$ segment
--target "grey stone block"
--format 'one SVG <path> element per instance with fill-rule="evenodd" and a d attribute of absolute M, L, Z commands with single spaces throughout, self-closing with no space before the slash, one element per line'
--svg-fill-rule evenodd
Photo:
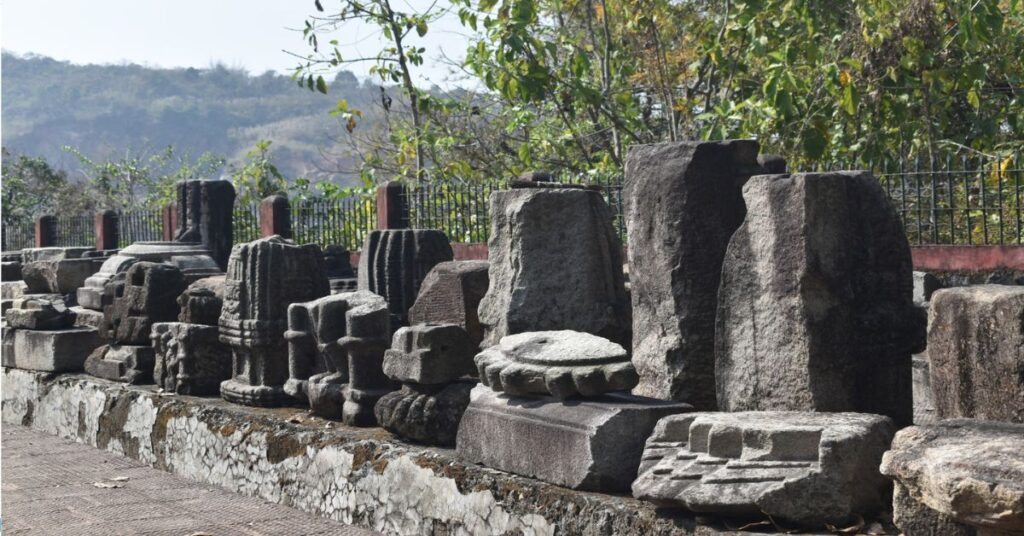
<path fill-rule="evenodd" d="M 942 419 L 961 417 L 1024 423 L 1024 286 L 980 285 L 938 290 L 931 299 L 928 339 L 928 353 L 930 364 L 930 380 L 937 416 Z"/>
<path fill-rule="evenodd" d="M 384 352 L 383 372 L 393 380 L 408 383 L 435 385 L 449 383 L 464 377 L 475 375 L 476 369 L 473 358 L 477 350 L 466 330 L 462 326 L 451 324 L 419 324 L 401 328 L 393 336 L 391 348 Z"/>
<path fill-rule="evenodd" d="M 15 299 L 23 297 L 27 293 L 27 285 L 22 281 L 18 281 L 14 282 L 4 282 L 0 283 L 0 298 L 5 299 Z"/>
<path fill-rule="evenodd" d="M 146 384 L 153 383 L 153 373 L 155 362 L 155 351 L 151 346 L 128 345 L 104 345 L 94 349 L 85 361 L 84 368 L 87 373 L 100 378 L 132 384 Z"/>
<path fill-rule="evenodd" d="M 691 406 L 616 393 L 590 399 L 563 402 L 550 397 L 513 397 L 499 393 L 479 384 L 471 391 L 471 400 L 461 420 L 456 443 L 457 454 L 463 458 L 492 468 L 538 479 L 574 489 L 601 491 L 626 491 L 637 474 L 645 439 L 659 419 L 668 415 L 692 410 Z"/>
<path fill-rule="evenodd" d="M 678 142 L 631 146 L 627 156 L 623 194 L 630 267 L 630 289 L 633 313 L 632 359 L 641 378 L 634 394 L 687 402 L 702 410 L 714 410 L 716 406 L 714 371 L 715 318 L 722 265 L 729 239 L 742 222 L 745 214 L 742 186 L 750 176 L 762 172 L 757 160 L 759 144 L 751 140 L 731 140 L 719 142 Z"/>
<path fill-rule="evenodd" d="M 43 248 L 27 248 L 22 250 L 22 258 L 24 263 L 39 261 L 51 261 L 82 258 L 86 254 L 95 250 L 90 247 L 45 247 Z"/>
<path fill-rule="evenodd" d="M 479 303 L 487 292 L 489 281 L 488 271 L 490 264 L 486 261 L 450 261 L 437 264 L 427 275 L 422 284 L 415 302 L 409 311 L 410 324 L 434 323 L 439 324 L 456 324 L 465 328 L 475 346 L 479 346 L 483 338 L 483 327 L 480 323 L 478 312 Z"/>
<path fill-rule="evenodd" d="M 491 193 L 490 208 L 492 232 L 489 242 L 489 289 L 477 308 L 485 333 L 482 347 L 494 345 L 506 335 L 544 330 L 572 330 L 594 334 L 628 346 L 631 323 L 629 298 L 625 291 L 621 244 L 613 227 L 609 208 L 599 192 L 588 189 L 553 188 L 522 188 Z"/>
<path fill-rule="evenodd" d="M 74 325 L 77 327 L 87 327 L 95 329 L 99 331 L 103 329 L 104 317 L 102 312 L 89 309 L 79 306 L 69 308 L 74 315 Z"/>
<path fill-rule="evenodd" d="M 20 299 L 14 301 L 10 310 L 5 313 L 4 317 L 9 327 L 36 330 L 55 330 L 71 328 L 74 323 L 74 315 L 65 305 L 63 301 L 55 301 L 39 299 Z"/>
<path fill-rule="evenodd" d="M 27 285 L 30 292 L 45 293 L 71 294 L 84 285 L 86 280 L 100 268 L 102 259 L 86 258 L 75 258 L 71 259 L 34 261 L 23 265 L 22 276 Z"/>
<path fill-rule="evenodd" d="M 225 280 L 224 276 L 214 276 L 197 280 L 189 285 L 177 298 L 180 311 L 178 317 L 179 322 L 212 326 L 217 326 L 223 303 Z"/>
<path fill-rule="evenodd" d="M 668 506 L 677 506 L 701 513 L 712 513 L 730 516 L 766 515 L 810 527 L 820 527 L 826 523 L 844 523 L 873 512 L 883 506 L 887 482 L 876 469 L 895 431 L 890 419 L 877 415 L 846 413 L 777 412 L 740 412 L 736 413 L 698 413 L 668 417 L 660 421 L 648 440 L 637 478 L 632 487 L 634 496 Z"/>
<path fill-rule="evenodd" d="M 6 328 L 5 343 L 5 350 L 9 347 L 13 350 L 4 352 L 3 365 L 8 367 L 51 372 L 74 372 L 83 370 L 84 362 L 91 352 L 103 343 L 95 330 L 88 328 L 74 328 L 50 331 L 42 331 Z M 10 338 L 10 346 L 8 344 L 8 334 Z"/>
<path fill-rule="evenodd" d="M 897 486 L 894 515 L 897 525 L 910 536 L 928 533 L 915 531 L 916 527 L 935 525 L 936 518 L 942 524 L 953 524 L 950 531 L 941 534 L 971 534 L 956 523 L 976 528 L 980 535 L 999 536 L 1024 533 L 1024 425 L 965 419 L 945 420 L 933 425 L 908 427 L 897 433 L 890 450 L 882 459 L 881 472 L 895 481 Z"/>
<path fill-rule="evenodd" d="M 744 187 L 747 218 L 730 240 L 723 267 L 716 324 L 716 391 L 719 411 L 771 410 L 875 413 L 890 416 L 899 427 L 912 423 L 912 378 L 911 355 L 924 349 L 926 320 L 912 301 L 912 269 L 909 245 L 898 214 L 875 177 L 866 172 L 754 176 Z"/>
<path fill-rule="evenodd" d="M 586 333 L 563 330 L 522 333 L 503 337 L 499 344 L 486 349 L 474 358 L 481 382 L 495 390 L 519 396 L 535 394 L 549 394 L 559 399 L 575 396 L 594 396 L 613 391 L 627 391 L 637 384 L 637 375 L 626 351 L 619 345 L 606 339 Z"/>
<path fill-rule="evenodd" d="M 913 271 L 913 299 L 916 305 L 927 305 L 935 291 L 942 289 L 942 284 L 939 279 L 930 273 L 918 271 Z"/>
<path fill-rule="evenodd" d="M 156 322 L 170 322 L 177 319 L 179 312 L 177 298 L 185 290 L 186 286 L 182 272 L 175 266 L 165 263 L 157 263 L 142 261 L 131 265 L 121 278 L 120 274 L 107 283 L 105 293 L 113 296 L 110 305 L 104 306 L 104 319 L 110 326 L 110 339 L 118 344 L 135 345 L 150 345 L 151 325 Z"/>

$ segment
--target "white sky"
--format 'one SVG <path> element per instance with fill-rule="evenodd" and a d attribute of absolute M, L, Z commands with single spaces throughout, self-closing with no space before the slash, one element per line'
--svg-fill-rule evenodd
<path fill-rule="evenodd" d="M 242 67 L 255 75 L 270 70 L 289 74 L 299 61 L 281 50 L 305 54 L 309 51 L 300 31 L 306 18 L 316 12 L 313 0 L 0 0 L 0 45 L 4 50 L 17 53 L 34 53 L 72 62 L 109 64 L 134 63 L 157 67 L 186 67 L 205 68 L 218 61 L 232 67 Z M 414 36 L 428 51 L 427 60 L 420 69 L 420 81 L 444 86 L 451 82 L 450 67 L 442 61 L 443 55 L 458 60 L 463 58 L 467 40 L 454 11 L 432 26 L 424 40 Z M 368 27 L 349 26 L 345 33 L 333 36 L 342 46 L 342 55 L 373 55 L 377 49 L 380 35 Z M 396 0 L 395 10 L 411 10 L 430 4 L 428 0 Z M 346 68 L 364 77 L 371 64 L 361 63 Z M 328 13 L 338 5 L 335 0 L 321 0 Z M 331 39 L 320 35 L 322 45 Z"/>

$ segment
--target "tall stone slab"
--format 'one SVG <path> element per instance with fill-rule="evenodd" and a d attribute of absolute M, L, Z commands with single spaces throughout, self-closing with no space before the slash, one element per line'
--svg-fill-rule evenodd
<path fill-rule="evenodd" d="M 374 230 L 365 239 L 359 262 L 358 279 L 358 289 L 369 291 L 384 297 L 391 312 L 391 328 L 395 329 L 408 324 L 408 312 L 414 303 L 424 279 L 433 267 L 439 263 L 453 259 L 453 253 L 448 239 L 442 231 L 426 229 L 394 229 L 390 230 Z"/>
<path fill-rule="evenodd" d="M 284 334 L 288 326 L 288 306 L 293 303 L 309 301 L 329 294 L 328 283 L 323 267 L 323 257 L 318 245 L 298 245 L 277 235 L 233 246 L 225 281 L 223 305 L 219 321 L 219 339 L 233 349 L 233 377 L 221 384 L 221 396 L 228 401 L 254 406 L 278 406 L 288 403 L 289 399 L 283 388 L 288 376 L 288 352 Z"/>
<path fill-rule="evenodd" d="M 713 410 L 716 406 L 714 383 L 714 334 L 718 292 L 722 264 L 729 239 L 742 222 L 745 214 L 742 188 L 747 179 L 761 170 L 758 164 L 758 143 L 751 140 L 733 140 L 721 142 L 681 142 L 632 146 L 627 156 L 623 195 L 625 204 L 633 320 L 632 358 L 641 379 L 634 393 L 657 398 L 684 401 L 701 410 Z"/>
<path fill-rule="evenodd" d="M 484 329 L 483 348 L 496 344 L 506 335 L 535 331 L 570 330 L 594 334 L 627 346 L 631 327 L 629 299 L 625 290 L 621 244 L 612 226 L 612 219 L 607 205 L 599 192 L 588 188 L 561 188 L 531 187 L 493 192 L 490 199 L 492 230 L 489 242 L 489 287 L 477 310 Z"/>
<path fill-rule="evenodd" d="M 233 209 L 235 197 L 235 189 L 229 180 L 184 180 L 177 184 L 178 229 L 174 241 L 198 243 L 206 248 L 221 270 L 226 270 L 228 258 L 232 249 L 233 239 Z"/>
<path fill-rule="evenodd" d="M 928 335 L 929 378 L 938 419 L 967 418 L 1024 423 L 1024 286 L 980 285 L 939 290 L 932 296 Z"/>
<path fill-rule="evenodd" d="M 720 411 L 773 410 L 873 413 L 890 416 L 899 427 L 912 423 L 911 354 L 924 349 L 925 319 L 912 302 L 912 275 L 910 251 L 901 222 L 876 179 L 868 172 L 839 172 L 818 174 L 764 175 L 751 178 L 743 189 L 747 210 L 746 219 L 730 240 L 723 266 L 716 329 L 716 391 Z"/>

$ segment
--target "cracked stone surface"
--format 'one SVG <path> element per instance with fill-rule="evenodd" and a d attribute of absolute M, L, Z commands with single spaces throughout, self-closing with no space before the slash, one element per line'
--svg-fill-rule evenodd
<path fill-rule="evenodd" d="M 563 399 L 578 395 L 586 397 L 595 396 L 612 391 L 628 391 L 637 384 L 637 374 L 625 350 L 622 346 L 596 335 L 566 330 L 522 333 L 503 337 L 499 344 L 486 349 L 475 357 L 481 383 L 495 390 L 519 396 L 535 394 L 550 395 Z"/>
<path fill-rule="evenodd" d="M 129 386 L 81 375 L 52 376 L 12 369 L 3 370 L 3 422 L 23 425 L 123 455 L 186 478 L 293 507 L 324 517 L 393 535 L 572 534 L 714 535 L 728 532 L 724 527 L 698 524 L 692 516 L 657 513 L 653 505 L 627 497 L 583 493 L 465 463 L 447 449 L 408 445 L 382 430 L 352 428 L 308 416 L 289 423 L 296 410 L 241 407 L 220 400 L 157 395 L 155 387 Z"/>

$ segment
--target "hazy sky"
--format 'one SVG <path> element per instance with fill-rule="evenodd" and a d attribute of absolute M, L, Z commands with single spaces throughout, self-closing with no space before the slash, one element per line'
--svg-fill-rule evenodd
<path fill-rule="evenodd" d="M 19 53 L 35 53 L 75 63 L 137 63 L 150 66 L 205 68 L 218 61 L 233 67 L 243 67 L 254 75 L 268 70 L 289 73 L 298 61 L 281 50 L 304 54 L 308 52 L 300 31 L 307 16 L 315 13 L 314 0 L 0 0 L 0 44 L 4 50 Z M 444 85 L 451 69 L 442 60 L 442 55 L 462 59 L 466 46 L 465 32 L 453 12 L 432 27 L 420 45 L 428 49 L 428 58 L 421 72 L 423 81 Z M 380 35 L 366 27 L 351 26 L 333 37 L 343 46 L 342 54 L 363 55 L 374 54 Z M 395 9 L 412 9 L 430 3 L 422 0 L 396 0 Z M 361 76 L 366 74 L 369 64 L 348 67 Z M 333 8 L 332 0 L 321 0 L 328 12 Z M 321 37 L 321 44 L 331 39 Z"/>

